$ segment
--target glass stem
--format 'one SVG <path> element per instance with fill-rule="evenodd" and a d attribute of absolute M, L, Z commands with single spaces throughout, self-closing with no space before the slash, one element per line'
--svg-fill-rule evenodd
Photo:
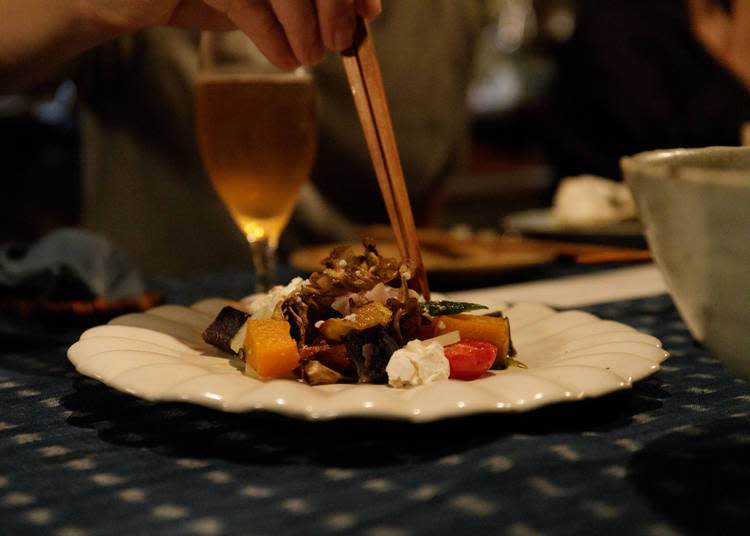
<path fill-rule="evenodd" d="M 250 242 L 252 256 L 255 273 L 255 292 L 267 292 L 275 285 L 276 263 L 276 246 L 271 244 L 267 239 L 262 239 Z"/>

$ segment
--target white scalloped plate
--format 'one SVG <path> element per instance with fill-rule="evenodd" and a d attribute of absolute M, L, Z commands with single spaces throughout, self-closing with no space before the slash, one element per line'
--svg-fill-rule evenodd
<path fill-rule="evenodd" d="M 189 306 L 163 305 L 142 313 L 129 314 L 113 319 L 109 324 L 88 329 L 68 351 L 68 357 L 81 374 L 95 378 L 112 387 L 150 401 L 179 401 L 197 404 L 228 412 L 269 411 L 311 420 L 347 417 L 369 417 L 399 419 L 421 422 L 487 412 L 520 412 L 555 403 L 597 397 L 630 387 L 632 383 L 653 374 L 668 356 L 658 339 L 620 323 L 602 320 L 583 311 L 557 312 L 543 305 L 521 304 L 502 308 L 510 319 L 514 344 L 518 352 L 517 359 L 528 367 L 493 371 L 474 381 L 447 380 L 407 389 L 397 389 L 382 385 L 341 384 L 321 386 L 311 386 L 289 379 L 259 380 L 243 375 L 236 362 L 202 340 L 201 333 L 224 305 L 236 302 L 213 297 Z"/>

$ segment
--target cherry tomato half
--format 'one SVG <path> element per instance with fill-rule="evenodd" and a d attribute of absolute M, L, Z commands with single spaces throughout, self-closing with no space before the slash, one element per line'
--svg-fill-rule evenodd
<path fill-rule="evenodd" d="M 450 364 L 450 378 L 465 380 L 472 380 L 481 377 L 492 365 L 496 358 L 498 350 L 496 346 L 488 342 L 474 339 L 461 339 L 459 342 L 445 346 L 444 349 L 445 354 Z"/>

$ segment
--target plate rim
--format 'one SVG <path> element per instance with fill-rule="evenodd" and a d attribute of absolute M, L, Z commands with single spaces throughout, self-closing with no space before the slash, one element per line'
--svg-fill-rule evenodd
<path fill-rule="evenodd" d="M 662 362 L 669 357 L 658 339 L 619 322 L 602 319 L 588 312 L 575 318 L 581 327 L 588 317 L 591 323 L 605 322 L 637 340 L 625 341 L 630 344 L 645 344 L 654 354 L 651 365 L 645 364 L 632 377 L 620 377 L 609 369 L 587 365 L 565 365 L 564 361 L 541 367 L 492 371 L 480 379 L 471 381 L 449 380 L 399 390 L 385 385 L 339 384 L 332 386 L 312 386 L 288 379 L 255 380 L 244 375 L 233 365 L 230 356 L 214 348 L 179 339 L 161 331 L 127 324 L 136 320 L 149 321 L 148 316 L 156 317 L 162 325 L 177 324 L 181 310 L 189 310 L 193 325 L 182 324 L 180 329 L 195 329 L 196 314 L 203 315 L 210 321 L 209 311 L 223 303 L 238 303 L 219 297 L 200 300 L 189 306 L 163 305 L 142 313 L 133 313 L 115 318 L 107 324 L 94 327 L 83 332 L 78 341 L 68 348 L 67 356 L 80 374 L 98 380 L 112 388 L 152 402 L 185 402 L 237 414 L 264 411 L 310 421 L 324 421 L 352 418 L 410 421 L 415 423 L 493 413 L 519 414 L 545 406 L 594 398 L 631 388 L 633 384 L 657 372 Z M 232 385 L 249 380 L 256 383 L 233 399 L 213 397 L 181 391 L 178 385 L 171 384 L 149 392 L 123 379 L 121 373 L 112 378 L 108 377 L 92 362 L 97 356 L 110 351 L 109 359 L 119 352 L 140 352 L 132 348 L 103 350 L 85 354 L 86 340 L 101 339 L 123 338 L 123 332 L 146 337 L 132 340 L 143 342 L 148 339 L 170 356 L 162 365 L 195 366 L 189 361 L 217 357 L 224 360 L 213 364 L 235 367 L 235 372 L 223 369 L 217 373 L 230 379 Z M 528 384 L 554 382 L 547 374 L 564 378 L 574 368 L 590 367 L 585 372 L 595 375 L 610 375 L 610 383 L 597 389 L 585 388 L 577 392 L 577 381 L 557 380 L 562 392 L 548 398 L 537 393 L 518 404 L 502 403 L 493 390 L 510 376 L 521 375 L 521 382 L 511 385 L 510 392 L 525 380 Z M 558 311 L 543 304 L 519 303 L 505 308 L 512 322 L 513 313 L 532 315 L 520 327 L 522 332 L 538 322 L 560 320 L 559 315 L 584 312 L 579 310 Z M 429 400 L 431 396 L 440 396 L 439 390 L 452 394 L 473 391 L 475 396 L 440 404 L 440 408 L 411 406 L 401 407 L 393 401 Z M 314 394 L 288 405 L 286 398 L 301 391 L 311 390 Z M 325 401 L 346 400 L 351 389 L 358 389 L 351 398 L 359 402 L 343 406 Z M 215 376 L 209 372 L 185 378 L 185 385 Z M 258 398 L 266 391 L 272 391 L 277 387 L 276 397 L 266 394 L 265 398 Z M 362 396 L 366 392 L 376 394 L 370 402 Z M 532 343 L 521 343 L 519 359 L 523 362 L 523 347 Z M 533 314 L 545 315 L 534 321 Z M 611 334 L 613 330 L 605 330 L 603 334 Z"/>

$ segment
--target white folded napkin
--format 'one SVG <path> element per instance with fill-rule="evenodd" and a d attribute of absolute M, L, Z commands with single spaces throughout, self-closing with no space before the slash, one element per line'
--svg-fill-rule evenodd
<path fill-rule="evenodd" d="M 606 270 L 592 274 L 573 276 L 480 289 L 448 293 L 448 298 L 452 300 L 496 304 L 506 302 L 524 302 L 541 303 L 554 307 L 567 308 L 660 295 L 669 292 L 661 273 L 654 263 L 644 265 Z"/>
<path fill-rule="evenodd" d="M 86 300 L 98 297 L 114 300 L 142 295 L 145 290 L 145 285 L 137 271 L 128 261 L 123 253 L 117 249 L 104 237 L 82 228 L 59 228 L 32 244 L 7 244 L 0 247 L 0 295 L 37 299 L 58 300 Z"/>

